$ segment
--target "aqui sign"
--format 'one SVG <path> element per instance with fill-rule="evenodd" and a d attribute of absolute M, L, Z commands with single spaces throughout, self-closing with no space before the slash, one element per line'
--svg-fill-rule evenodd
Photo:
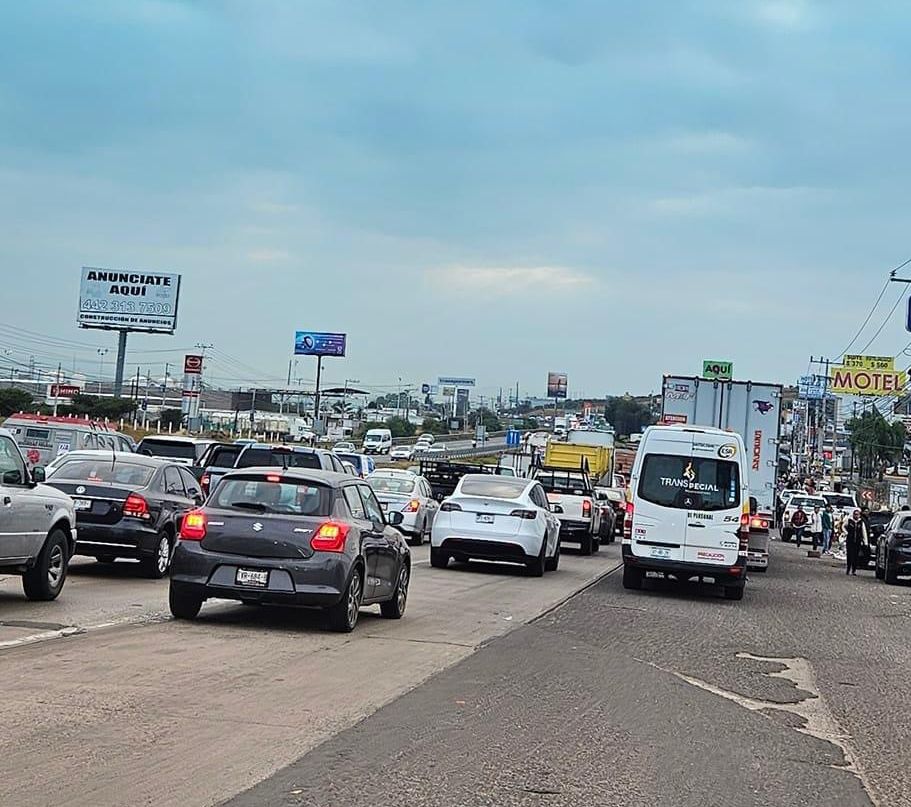
<path fill-rule="evenodd" d="M 733 363 L 728 361 L 708 360 L 704 360 L 703 365 L 702 377 L 711 380 L 727 381 L 732 380 L 733 368 Z"/>

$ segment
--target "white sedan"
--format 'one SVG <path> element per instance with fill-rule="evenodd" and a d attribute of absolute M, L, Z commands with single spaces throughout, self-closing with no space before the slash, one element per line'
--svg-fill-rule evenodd
<path fill-rule="evenodd" d="M 558 568 L 560 552 L 559 536 L 560 522 L 553 514 L 542 486 L 535 480 L 484 474 L 466 474 L 459 482 L 452 496 L 444 500 L 433 523 L 430 559 L 432 567 L 445 568 L 452 557 L 461 562 L 473 559 L 511 562 L 525 565 L 531 575 L 538 576 Z"/>
<path fill-rule="evenodd" d="M 409 460 L 413 458 L 416 449 L 412 446 L 404 445 L 393 448 L 390 454 L 390 459 L 396 459 Z"/>
<path fill-rule="evenodd" d="M 383 509 L 387 513 L 397 511 L 402 513 L 403 519 L 398 528 L 410 543 L 422 545 L 426 537 L 430 536 L 433 522 L 439 508 L 429 483 L 422 477 L 411 472 L 391 469 L 380 469 L 365 477 L 367 482 L 373 490 Z"/>

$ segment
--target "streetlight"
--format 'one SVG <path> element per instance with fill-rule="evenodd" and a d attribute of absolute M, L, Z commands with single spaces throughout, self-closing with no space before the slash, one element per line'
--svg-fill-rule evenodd
<path fill-rule="evenodd" d="M 96 351 L 99 357 L 100 367 L 100 371 L 98 385 L 98 392 L 100 396 L 102 392 L 102 388 L 104 372 L 104 358 L 109 351 L 108 348 L 100 348 Z"/>

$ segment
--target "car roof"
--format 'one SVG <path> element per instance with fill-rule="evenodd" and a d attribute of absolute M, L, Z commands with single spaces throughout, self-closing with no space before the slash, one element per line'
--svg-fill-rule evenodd
<path fill-rule="evenodd" d="M 132 464 L 158 468 L 167 465 L 180 465 L 167 458 L 154 457 L 143 454 L 99 449 L 88 449 L 68 452 L 57 459 L 74 459 L 113 458 L 119 461 L 127 461 Z"/>
<path fill-rule="evenodd" d="M 495 474 L 479 473 L 481 474 L 465 474 L 459 481 L 459 488 L 466 481 L 492 481 L 512 485 L 517 491 L 521 491 L 536 483 L 536 480 L 519 477 L 506 476 Z"/>
<path fill-rule="evenodd" d="M 277 468 L 273 466 L 254 466 L 249 468 L 235 469 L 226 474 L 222 479 L 260 474 L 265 475 L 273 475 L 278 474 L 282 477 L 293 481 L 310 482 L 319 482 L 333 487 L 337 487 L 346 482 L 357 482 L 364 481 L 346 474 L 315 469 L 293 468 Z"/>
<path fill-rule="evenodd" d="M 378 477 L 387 477 L 391 478 L 398 477 L 415 479 L 420 478 L 419 474 L 407 470 L 397 469 L 377 469 L 369 474 L 367 478 Z"/>
<path fill-rule="evenodd" d="M 210 440 L 205 440 L 177 435 L 147 435 L 140 440 L 140 442 L 153 441 L 167 443 L 191 444 L 206 443 L 210 443 L 214 441 Z"/>

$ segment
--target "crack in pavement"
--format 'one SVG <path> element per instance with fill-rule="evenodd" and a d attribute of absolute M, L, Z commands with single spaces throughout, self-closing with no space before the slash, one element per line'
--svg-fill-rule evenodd
<path fill-rule="evenodd" d="M 810 662 L 803 658 L 782 658 L 758 656 L 747 652 L 738 652 L 735 658 L 780 665 L 782 669 L 761 673 L 765 676 L 789 681 L 800 691 L 808 694 L 794 702 L 783 703 L 753 698 L 723 688 L 705 681 L 642 659 L 635 660 L 673 676 L 693 686 L 730 701 L 749 711 L 757 713 L 771 720 L 769 712 L 778 711 L 795 715 L 804 721 L 803 725 L 792 725 L 788 727 L 800 733 L 830 743 L 841 750 L 844 760 L 844 765 L 829 765 L 834 769 L 847 771 L 857 778 L 873 804 L 878 807 L 880 802 L 875 790 L 858 762 L 857 755 L 851 745 L 852 737 L 841 728 L 829 709 L 817 686 Z"/>

